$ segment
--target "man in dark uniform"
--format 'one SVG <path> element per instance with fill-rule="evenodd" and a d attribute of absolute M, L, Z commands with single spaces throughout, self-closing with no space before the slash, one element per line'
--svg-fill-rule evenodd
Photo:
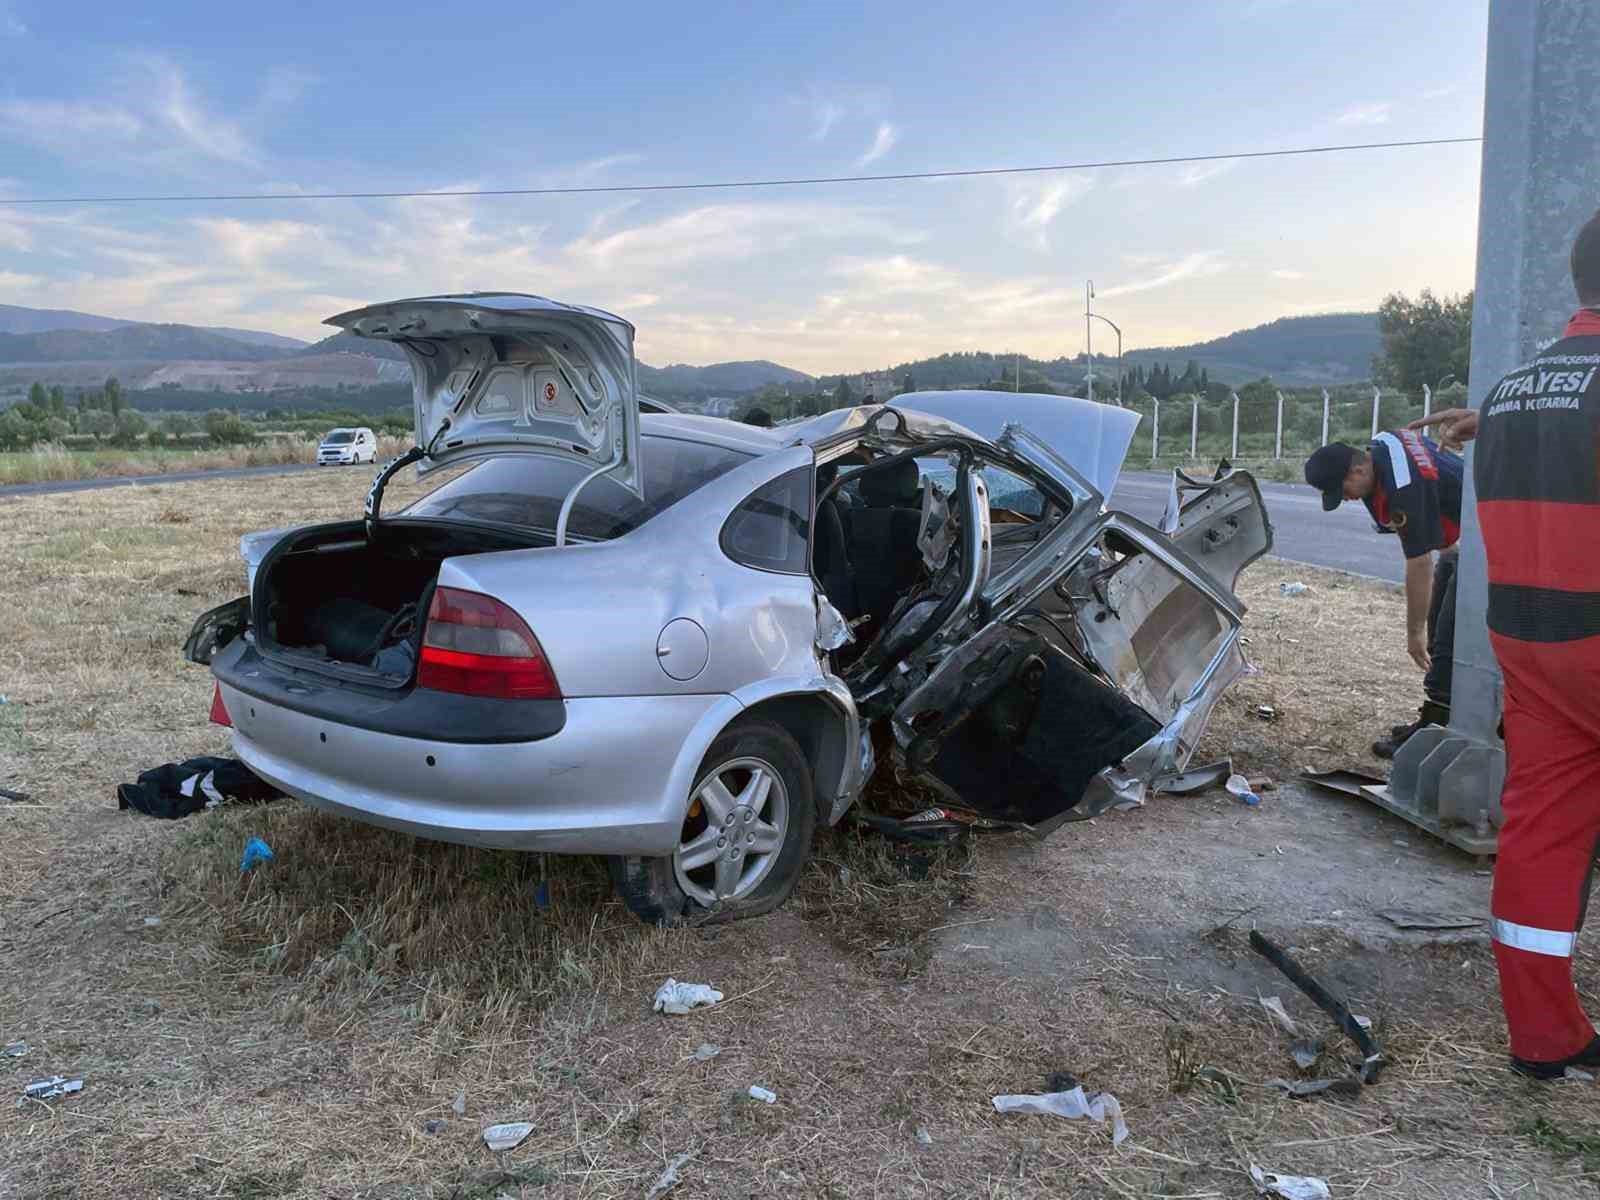
<path fill-rule="evenodd" d="M 1381 433 L 1363 450 L 1337 442 L 1313 452 L 1305 464 L 1306 481 L 1322 493 L 1324 510 L 1333 511 L 1345 499 L 1362 500 L 1380 531 L 1397 533 L 1406 561 L 1407 643 L 1410 656 L 1424 672 L 1424 700 L 1416 723 L 1394 727 L 1388 738 L 1379 740 L 1372 749 L 1380 757 L 1391 757 L 1400 744 L 1427 724 L 1448 724 L 1452 682 L 1456 569 L 1462 487 L 1462 460 L 1412 429 Z"/>
<path fill-rule="evenodd" d="M 1449 410 L 1428 419 L 1458 439 L 1478 438 L 1474 477 L 1487 562 L 1489 636 L 1503 676 L 1507 774 L 1491 905 L 1493 939 L 1514 1069 L 1538 1079 L 1560 1078 L 1568 1067 L 1600 1067 L 1600 1040 L 1574 989 L 1571 958 L 1584 917 L 1600 835 L 1600 462 L 1600 217 L 1599 212 L 1578 232 L 1570 263 L 1580 307 L 1560 339 L 1491 388 L 1478 412 Z"/>

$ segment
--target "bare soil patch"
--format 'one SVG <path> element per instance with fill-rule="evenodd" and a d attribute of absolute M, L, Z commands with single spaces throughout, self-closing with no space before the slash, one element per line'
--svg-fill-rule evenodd
<path fill-rule="evenodd" d="M 1388 906 L 1482 912 L 1489 884 L 1480 867 L 1373 808 L 1284 786 L 1248 810 L 1221 793 L 1162 799 L 1033 841 L 1001 836 L 921 859 L 849 830 L 821 834 L 799 894 L 778 914 L 727 928 L 660 931 L 638 926 L 612 897 L 595 862 L 467 852 L 334 820 L 287 801 L 162 823 L 115 811 L 114 785 L 157 763 L 226 747 L 205 721 L 210 680 L 178 655 L 194 614 L 239 593 L 238 536 L 250 530 L 355 514 L 370 475 L 360 471 L 0 500 L 0 786 L 31 793 L 33 804 L 0 803 L 0 1043 L 26 1038 L 27 1056 L 0 1059 L 0 1093 L 57 1072 L 85 1077 L 84 1092 L 49 1105 L 0 1103 L 0 1195 L 167 1197 L 643 1197 L 669 1161 L 690 1153 L 673 1196 L 1248 1197 L 1247 1166 L 1327 1176 L 1337 1197 L 1592 1196 L 1600 1142 L 1592 1088 L 1525 1084 L 1507 1072 L 1492 960 L 1481 929 L 1443 935 L 1396 932 L 1376 914 Z M 1245 576 L 1252 656 L 1260 669 L 1221 704 L 1202 750 L 1282 781 L 1301 766 L 1353 763 L 1382 726 L 1406 719 L 1417 700 L 1396 590 L 1305 568 L 1262 564 Z M 1261 927 L 1375 1020 L 1394 1062 L 1380 1084 L 1352 1100 L 1291 1101 L 1262 1084 L 1295 1069 L 1255 995 L 1281 994 L 1293 1015 L 1328 1038 L 1325 1072 L 1346 1052 L 1325 1021 L 1244 946 L 1249 928 Z M 1061 1070 L 1121 1097 L 1134 1137 L 1120 1151 L 1093 1125 L 993 1113 L 993 1094 L 1038 1091 Z M 665 976 L 714 983 L 729 999 L 685 1018 L 652 1015 L 649 998 Z M 535 1130 L 514 1152 L 493 1156 L 479 1137 L 484 1125 L 520 1119 Z M 250 835 L 271 843 L 277 860 L 241 878 L 238 855 Z M 1597 972 L 1580 957 L 1579 987 L 1592 998 Z M 748 1099 L 752 1083 L 778 1093 L 772 1107 Z M 1287 578 L 1312 584 L 1309 595 L 1281 596 Z"/>

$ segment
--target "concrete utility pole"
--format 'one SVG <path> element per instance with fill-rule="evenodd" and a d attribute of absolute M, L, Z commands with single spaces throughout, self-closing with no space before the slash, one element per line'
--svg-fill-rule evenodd
<path fill-rule="evenodd" d="M 1431 414 L 1431 406 L 1432 394 L 1429 385 L 1425 383 L 1423 386 L 1424 397 L 1423 408 L 1423 416 L 1425 417 Z"/>
<path fill-rule="evenodd" d="M 1236 459 L 1238 454 L 1239 398 L 1236 392 L 1231 394 L 1233 403 L 1232 424 L 1232 435 L 1230 459 Z"/>
<path fill-rule="evenodd" d="M 1152 440 L 1151 462 L 1155 462 L 1158 456 L 1159 434 L 1159 422 L 1160 402 L 1158 398 L 1152 397 L 1153 407 Z"/>
<path fill-rule="evenodd" d="M 1323 388 L 1322 393 L 1323 402 L 1321 438 L 1320 445 L 1324 446 L 1328 444 L 1330 409 L 1330 397 L 1327 390 Z"/>
<path fill-rule="evenodd" d="M 1197 395 L 1192 402 L 1191 427 L 1191 461 L 1197 461 L 1197 440 L 1199 399 Z"/>
<path fill-rule="evenodd" d="M 1375 387 L 1373 394 L 1372 416 L 1371 423 L 1371 436 L 1375 439 L 1379 431 L 1381 389 Z"/>
<path fill-rule="evenodd" d="M 1282 454 L 1283 416 L 1284 398 L 1280 390 L 1276 394 L 1277 403 L 1276 418 L 1275 460 L 1282 460 Z"/>
<path fill-rule="evenodd" d="M 1540 343 L 1557 336 L 1576 305 L 1567 264 L 1575 231 L 1593 214 L 1600 191 L 1600 127 L 1591 116 L 1600 81 L 1600 7 L 1591 0 L 1490 0 L 1476 279 L 1470 364 L 1471 402 L 1479 401 L 1502 374 L 1535 356 Z M 1492 853 L 1501 816 L 1499 798 L 1505 772 L 1504 748 L 1496 733 L 1501 709 L 1500 676 L 1488 642 L 1486 561 L 1473 486 L 1474 446 L 1467 444 L 1450 727 L 1418 732 L 1396 754 L 1389 789 L 1378 801 L 1407 819 L 1474 853 Z"/>

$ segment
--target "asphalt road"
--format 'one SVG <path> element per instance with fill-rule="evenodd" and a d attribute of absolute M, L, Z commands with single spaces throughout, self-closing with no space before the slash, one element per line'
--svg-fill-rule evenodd
<path fill-rule="evenodd" d="M 1332 513 L 1322 511 L 1320 497 L 1310 487 L 1263 482 L 1260 486 L 1274 530 L 1274 557 L 1342 570 L 1395 582 L 1403 581 L 1403 557 L 1396 536 L 1377 533 L 1364 505 L 1348 501 Z M 1108 505 L 1150 522 L 1157 523 L 1166 506 L 1171 476 L 1164 473 L 1123 473 Z"/>
<path fill-rule="evenodd" d="M 1318 496 L 1307 487 L 1262 482 L 1261 488 L 1275 530 L 1274 556 L 1398 582 L 1402 579 L 1402 557 L 1395 537 L 1376 534 L 1363 506 L 1348 502 L 1332 513 L 1323 513 Z M 318 469 L 304 464 L 174 473 L 140 477 L 108 478 L 0 486 L 0 498 L 212 479 L 238 479 Z M 1165 509 L 1170 477 L 1163 473 L 1132 472 L 1122 474 L 1110 505 L 1155 524 Z"/>

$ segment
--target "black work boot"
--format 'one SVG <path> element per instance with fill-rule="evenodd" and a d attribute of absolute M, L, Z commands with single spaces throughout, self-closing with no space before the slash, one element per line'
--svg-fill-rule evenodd
<path fill-rule="evenodd" d="M 1380 739 L 1373 744 L 1372 751 L 1379 758 L 1391 760 L 1399 747 L 1418 731 L 1430 725 L 1446 726 L 1449 721 L 1449 707 L 1428 699 L 1420 708 L 1418 719 L 1409 725 L 1392 727 L 1389 737 Z"/>
<path fill-rule="evenodd" d="M 1600 1068 L 1600 1036 L 1596 1036 L 1584 1049 L 1569 1057 L 1555 1062 L 1536 1062 L 1511 1056 L 1511 1064 L 1513 1071 L 1536 1080 L 1546 1081 L 1564 1078 L 1567 1067 Z"/>

